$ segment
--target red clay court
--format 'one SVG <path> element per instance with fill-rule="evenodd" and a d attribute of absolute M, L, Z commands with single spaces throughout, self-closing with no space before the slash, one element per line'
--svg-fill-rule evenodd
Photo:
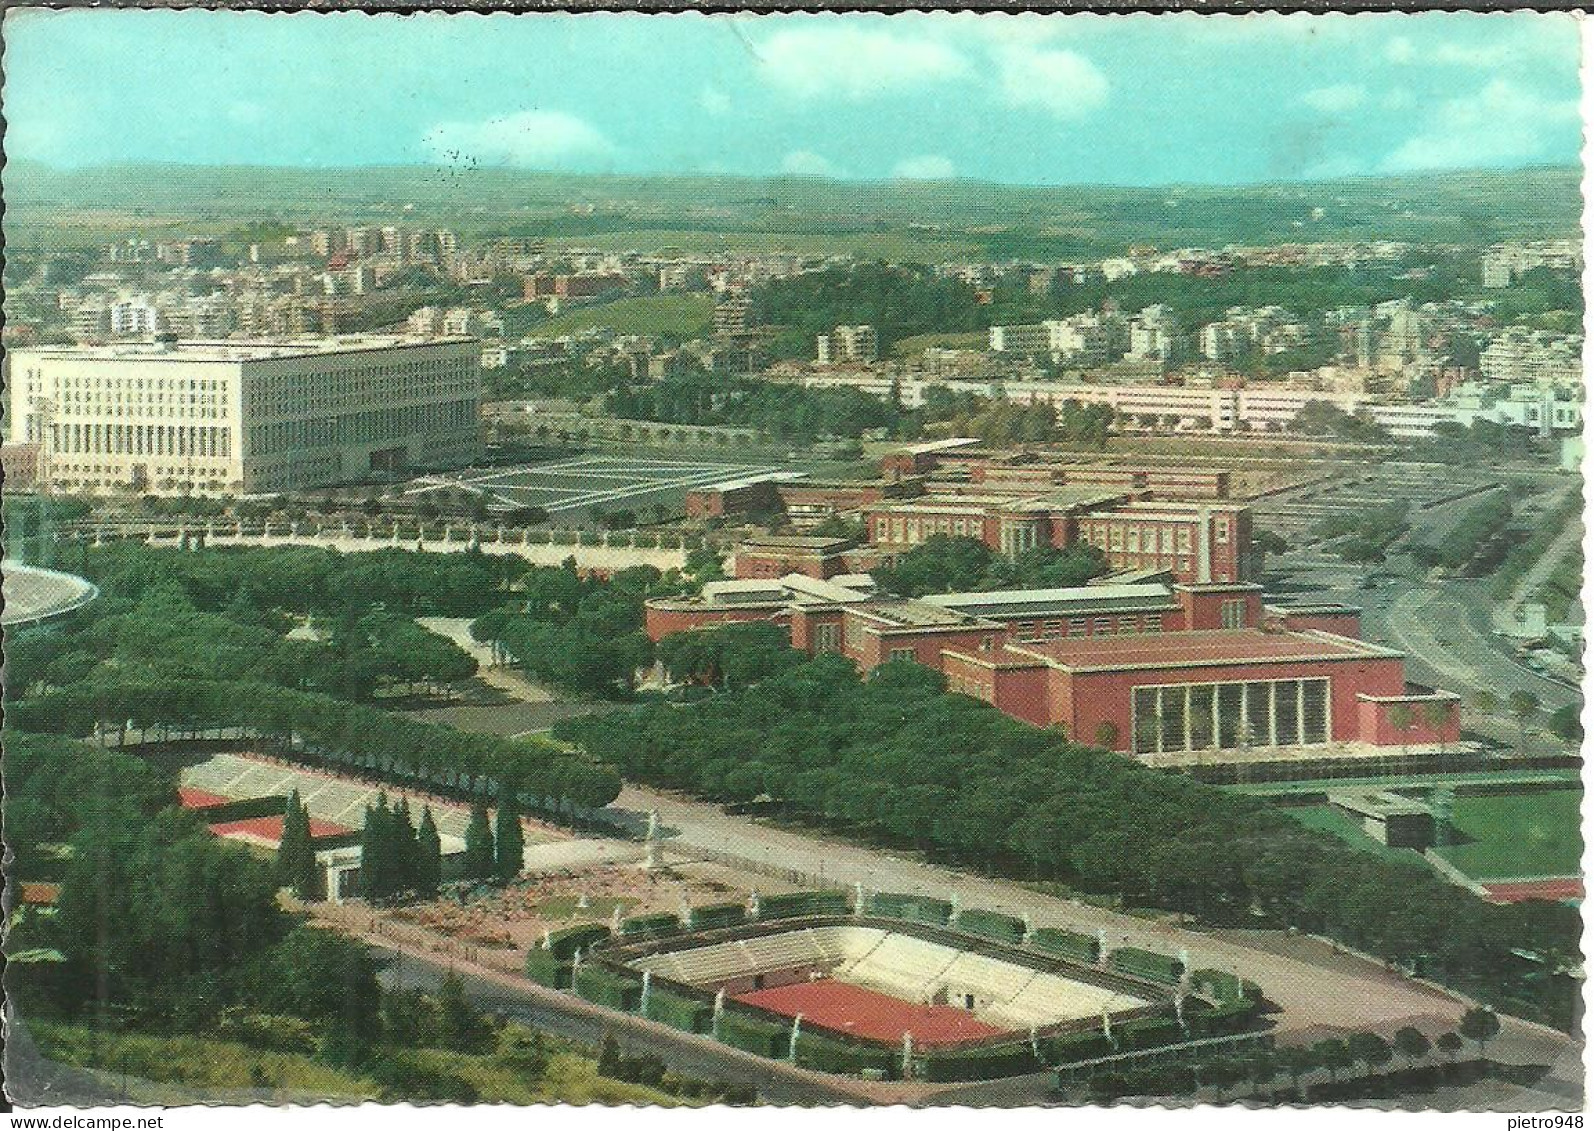
<path fill-rule="evenodd" d="M 218 836 L 237 835 L 276 844 L 280 844 L 285 817 L 278 815 L 217 823 L 210 826 L 212 833 Z M 311 837 L 322 837 L 344 834 L 353 830 L 312 817 L 309 822 Z"/>
<path fill-rule="evenodd" d="M 1581 900 L 1586 896 L 1583 881 L 1577 877 L 1565 877 L 1505 882 L 1486 882 L 1482 885 L 1492 901 L 1500 903 L 1512 903 L 1530 900 L 1541 900 L 1556 901 Z"/>
<path fill-rule="evenodd" d="M 232 799 L 205 790 L 184 786 L 178 789 L 179 804 L 186 809 L 201 809 L 229 803 Z"/>
<path fill-rule="evenodd" d="M 777 987 L 740 995 L 733 998 L 792 1018 L 800 1013 L 805 1020 L 841 1032 L 875 1040 L 900 1041 L 904 1032 L 911 1032 L 916 1048 L 948 1046 L 1003 1033 L 1003 1029 L 981 1022 L 965 1010 L 950 1006 L 913 1004 L 875 991 L 833 979 Z"/>

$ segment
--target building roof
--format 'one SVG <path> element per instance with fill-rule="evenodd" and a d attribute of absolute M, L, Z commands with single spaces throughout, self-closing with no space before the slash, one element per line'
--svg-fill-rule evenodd
<path fill-rule="evenodd" d="M 866 607 L 854 611 L 854 615 L 885 622 L 893 627 L 914 628 L 1000 627 L 966 614 L 916 600 L 871 603 Z"/>
<path fill-rule="evenodd" d="M 1171 607 L 1175 605 L 1169 587 L 1157 584 L 1119 584 L 1076 587 L 941 594 L 924 596 L 921 601 L 972 614 L 995 615 L 1025 613 L 1043 614 L 1049 612 L 1076 614 L 1100 608 L 1137 609 Z"/>
<path fill-rule="evenodd" d="M 1403 653 L 1365 642 L 1318 631 L 1277 632 L 1243 628 L 1116 636 L 1094 636 L 1008 646 L 1009 651 L 1032 655 L 1056 667 L 1075 672 L 1204 666 L 1222 666 L 1383 658 L 1400 659 Z"/>
<path fill-rule="evenodd" d="M 766 535 L 745 540 L 737 546 L 736 552 L 768 550 L 792 551 L 796 550 L 840 552 L 852 547 L 857 540 L 851 538 L 837 537 L 790 535 Z"/>
<path fill-rule="evenodd" d="M 906 450 L 909 454 L 916 455 L 932 454 L 969 447 L 981 443 L 980 439 L 976 437 L 954 437 L 940 440 L 926 442 L 910 446 Z"/>
<path fill-rule="evenodd" d="M 1044 492 L 1018 496 L 1003 494 L 931 495 L 910 502 L 881 504 L 877 509 L 882 512 L 901 513 L 940 513 L 995 509 L 1004 512 L 1033 511 L 1039 512 L 1097 506 L 1121 501 L 1125 496 L 1120 492 L 1105 491 L 1096 487 L 1062 487 L 1047 488 Z"/>
<path fill-rule="evenodd" d="M 387 334 L 365 334 L 293 339 L 189 340 L 168 343 L 126 342 L 88 346 L 45 346 L 16 351 L 36 356 L 69 359 L 136 361 L 235 362 L 257 361 L 445 345 L 478 344 L 478 339 L 464 336 L 442 337 Z"/>
<path fill-rule="evenodd" d="M 806 472 L 773 471 L 727 480 L 690 489 L 692 493 L 715 492 L 726 492 L 766 483 L 785 483 L 806 478 Z"/>

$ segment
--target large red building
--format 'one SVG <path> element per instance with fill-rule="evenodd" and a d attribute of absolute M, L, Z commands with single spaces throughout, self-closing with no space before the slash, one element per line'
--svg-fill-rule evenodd
<path fill-rule="evenodd" d="M 1029 497 L 985 494 L 932 495 L 908 502 L 884 502 L 863 508 L 869 542 L 887 555 L 901 554 L 936 535 L 972 537 L 1007 557 L 1038 547 L 1061 549 L 1079 541 L 1101 548 L 1113 570 L 1168 570 L 1179 581 L 1198 583 L 1248 582 L 1260 574 L 1252 544 L 1250 508 L 1233 504 L 1133 501 L 1128 494 L 1087 487 L 1059 488 Z"/>
<path fill-rule="evenodd" d="M 912 660 L 945 673 L 950 689 L 985 700 L 1011 716 L 1038 726 L 1059 726 L 1080 740 L 1146 758 L 1188 757 L 1206 751 L 1285 749 L 1329 756 L 1343 746 L 1420 748 L 1459 740 L 1458 696 L 1406 683 L 1401 653 L 1358 640 L 1356 610 L 1339 607 L 1269 607 L 1256 584 L 1147 581 L 1044 590 L 948 594 L 912 600 L 878 593 L 866 575 L 843 575 L 830 580 L 795 575 L 710 583 L 699 597 L 649 600 L 645 626 L 651 638 L 734 622 L 771 621 L 787 627 L 794 647 L 811 655 L 829 652 L 848 656 L 864 671 L 891 660 Z"/>

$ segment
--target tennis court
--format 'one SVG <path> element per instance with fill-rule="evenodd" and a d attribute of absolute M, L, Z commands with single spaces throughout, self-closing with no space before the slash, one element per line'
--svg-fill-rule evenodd
<path fill-rule="evenodd" d="M 945 1046 L 999 1034 L 1004 1030 L 979 1020 L 966 1010 L 951 1006 L 915 1004 L 845 982 L 830 979 L 759 990 L 738 996 L 734 999 L 794 1018 L 798 1016 L 826 1028 L 868 1039 L 897 1041 L 911 1031 L 916 1048 Z"/>

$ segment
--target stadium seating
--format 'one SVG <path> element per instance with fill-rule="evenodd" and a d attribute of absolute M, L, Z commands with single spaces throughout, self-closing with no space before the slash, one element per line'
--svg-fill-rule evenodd
<path fill-rule="evenodd" d="M 930 985 L 961 953 L 953 948 L 907 935 L 894 933 L 886 936 L 880 943 L 857 961 L 837 973 L 847 980 L 912 1002 L 921 1002 L 927 999 Z"/>

